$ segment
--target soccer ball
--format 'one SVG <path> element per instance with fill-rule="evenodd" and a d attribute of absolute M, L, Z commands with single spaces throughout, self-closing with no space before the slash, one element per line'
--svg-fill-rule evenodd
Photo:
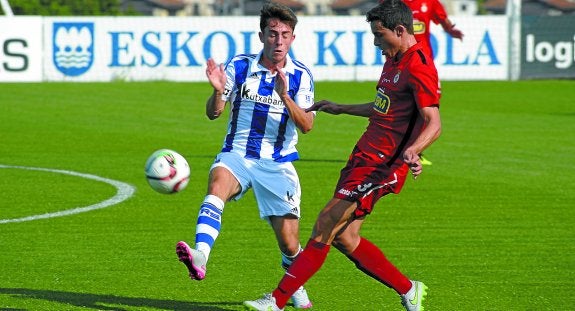
<path fill-rule="evenodd" d="M 161 149 L 154 152 L 147 160 L 145 166 L 145 172 L 146 178 L 151 188 L 160 193 L 167 194 L 176 193 L 181 191 L 188 185 L 190 174 L 190 168 L 185 158 L 175 151 L 168 149 Z"/>

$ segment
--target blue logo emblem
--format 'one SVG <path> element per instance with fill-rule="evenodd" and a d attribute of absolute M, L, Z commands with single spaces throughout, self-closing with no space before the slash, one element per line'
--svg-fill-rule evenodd
<path fill-rule="evenodd" d="M 54 23 L 53 28 L 53 60 L 56 68 L 66 76 L 78 76 L 86 72 L 92 65 L 94 57 L 93 53 L 94 49 L 94 23 L 66 22 L 64 23 Z"/>

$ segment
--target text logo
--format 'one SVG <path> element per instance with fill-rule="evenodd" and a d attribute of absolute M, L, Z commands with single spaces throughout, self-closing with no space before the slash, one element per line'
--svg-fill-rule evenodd
<path fill-rule="evenodd" d="M 390 98 L 384 93 L 380 90 L 379 90 L 374 101 L 374 110 L 382 114 L 387 114 L 389 110 L 390 104 Z"/>
<path fill-rule="evenodd" d="M 575 60 L 575 35 L 573 38 L 574 41 L 561 41 L 554 43 L 554 44 L 548 41 L 542 41 L 536 42 L 535 35 L 529 33 L 526 37 L 526 53 L 525 58 L 527 62 L 532 63 L 537 61 L 538 62 L 546 63 L 554 61 L 554 66 L 559 69 L 565 69 L 571 67 L 571 66 Z"/>
<path fill-rule="evenodd" d="M 69 22 L 67 23 L 54 23 L 53 28 L 53 60 L 56 68 L 66 76 L 78 76 L 86 72 L 92 65 L 94 57 L 93 53 L 94 49 L 94 23 L 85 23 Z"/>
<path fill-rule="evenodd" d="M 27 40 L 16 38 L 13 39 L 8 39 L 2 43 L 2 53 L 0 56 L 4 55 L 7 59 L 2 61 L 2 70 L 9 72 L 19 72 L 26 71 L 29 66 L 29 59 L 26 53 L 28 46 Z"/>

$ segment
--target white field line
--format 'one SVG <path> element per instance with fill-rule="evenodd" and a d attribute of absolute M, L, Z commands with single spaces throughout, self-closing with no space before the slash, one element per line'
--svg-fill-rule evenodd
<path fill-rule="evenodd" d="M 113 197 L 95 204 L 83 207 L 78 207 L 61 211 L 54 212 L 11 219 L 0 219 L 0 224 L 23 222 L 51 218 L 66 216 L 90 211 L 105 208 L 122 202 L 132 197 L 135 192 L 136 188 L 128 184 L 118 181 L 101 177 L 95 175 L 80 173 L 72 171 L 46 168 L 19 166 L 4 165 L 0 164 L 0 169 L 7 168 L 49 172 L 69 175 L 93 180 L 106 183 L 112 185 L 117 189 L 117 193 Z"/>

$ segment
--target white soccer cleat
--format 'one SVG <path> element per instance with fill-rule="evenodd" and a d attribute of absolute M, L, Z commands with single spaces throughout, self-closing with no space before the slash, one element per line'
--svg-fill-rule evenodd
<path fill-rule="evenodd" d="M 200 251 L 190 248 L 185 242 L 181 241 L 176 244 L 176 253 L 180 261 L 185 264 L 188 269 L 190 278 L 194 280 L 204 280 L 206 273 L 206 264 L 207 262 L 204 254 Z"/>
<path fill-rule="evenodd" d="M 423 311 L 424 309 L 422 302 L 424 300 L 427 293 L 427 286 L 421 282 L 416 281 L 412 281 L 414 291 L 410 290 L 407 294 L 401 296 L 402 301 L 402 305 L 406 308 L 407 311 Z"/>
<path fill-rule="evenodd" d="M 277 307 L 275 298 L 273 297 L 271 293 L 267 293 L 269 294 L 263 294 L 265 295 L 261 298 L 254 301 L 246 301 L 243 303 L 249 310 L 260 311 L 283 311 L 283 308 L 281 308 Z"/>
<path fill-rule="evenodd" d="M 307 292 L 303 286 L 302 286 L 292 295 L 291 299 L 295 308 L 300 309 L 308 309 L 312 307 L 312 304 L 308 296 Z"/>

